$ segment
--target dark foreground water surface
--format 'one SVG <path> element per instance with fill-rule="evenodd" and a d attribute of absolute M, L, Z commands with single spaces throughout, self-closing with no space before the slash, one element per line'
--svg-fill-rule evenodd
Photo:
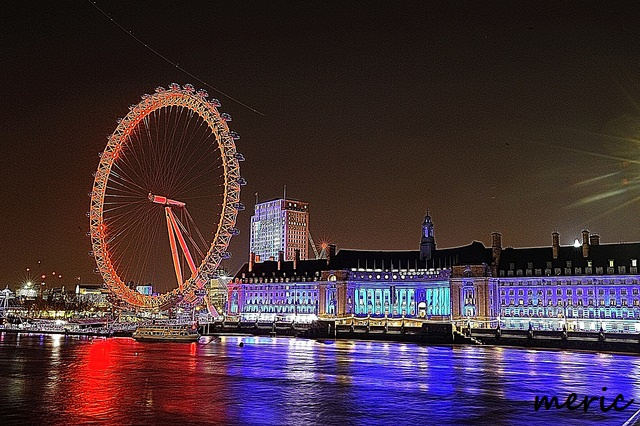
<path fill-rule="evenodd" d="M 189 424 L 288 425 L 311 424 L 346 425 L 541 424 L 602 424 L 621 425 L 640 408 L 640 356 L 482 347 L 431 347 L 411 344 L 357 341 L 318 342 L 304 339 L 233 336 L 216 338 L 202 337 L 199 343 L 140 343 L 128 338 L 95 338 L 36 335 L 0 334 L 0 424 Z M 572 391 L 581 400 L 585 395 L 603 397 L 606 408 L 619 393 L 628 401 L 633 397 L 638 401 L 622 411 L 601 412 L 598 399 L 585 414 L 583 409 L 534 410 L 535 395 L 559 396 L 563 403 Z"/>

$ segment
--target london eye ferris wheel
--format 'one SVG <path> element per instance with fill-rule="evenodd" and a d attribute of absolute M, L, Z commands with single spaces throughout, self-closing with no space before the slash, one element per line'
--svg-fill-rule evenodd
<path fill-rule="evenodd" d="M 101 154 L 93 185 L 89 215 L 92 250 L 98 269 L 108 289 L 121 301 L 136 308 L 149 309 L 166 309 L 182 301 L 193 303 L 204 294 L 204 286 L 214 275 L 221 261 L 231 255 L 227 251 L 231 237 L 238 233 L 235 223 L 238 211 L 245 208 L 240 202 L 240 187 L 247 182 L 240 176 L 239 163 L 245 158 L 236 151 L 235 141 L 240 137 L 227 126 L 232 117 L 218 111 L 220 103 L 202 90 L 196 90 L 189 84 L 181 86 L 173 82 L 168 89 L 159 86 L 153 94 L 143 95 L 139 103 L 131 106 L 128 114 L 120 120 Z M 152 285 L 157 294 L 141 294 L 135 287 Z"/>

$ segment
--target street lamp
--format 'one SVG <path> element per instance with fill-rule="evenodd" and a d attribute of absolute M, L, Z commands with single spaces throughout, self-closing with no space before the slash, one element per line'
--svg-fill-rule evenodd
<path fill-rule="evenodd" d="M 297 286 L 295 282 L 294 284 L 294 323 L 297 319 L 297 313 L 298 315 L 297 308 L 298 304 L 297 291 Z"/>

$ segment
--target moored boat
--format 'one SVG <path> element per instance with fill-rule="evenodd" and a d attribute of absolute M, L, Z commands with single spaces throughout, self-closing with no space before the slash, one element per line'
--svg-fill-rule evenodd
<path fill-rule="evenodd" d="M 136 329 L 132 336 L 136 341 L 163 341 L 186 342 L 195 342 L 201 337 L 197 330 L 185 325 L 149 325 L 147 326 L 141 326 Z"/>

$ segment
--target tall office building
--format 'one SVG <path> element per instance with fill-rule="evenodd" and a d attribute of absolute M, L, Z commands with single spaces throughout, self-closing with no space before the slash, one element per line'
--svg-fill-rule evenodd
<path fill-rule="evenodd" d="M 279 251 L 284 253 L 284 260 L 293 260 L 295 256 L 295 251 L 299 250 L 301 259 L 308 259 L 308 238 L 309 220 L 308 203 L 289 199 L 278 199 L 256 204 L 251 220 L 251 232 L 250 251 L 256 255 L 256 261 L 278 260 Z"/>

